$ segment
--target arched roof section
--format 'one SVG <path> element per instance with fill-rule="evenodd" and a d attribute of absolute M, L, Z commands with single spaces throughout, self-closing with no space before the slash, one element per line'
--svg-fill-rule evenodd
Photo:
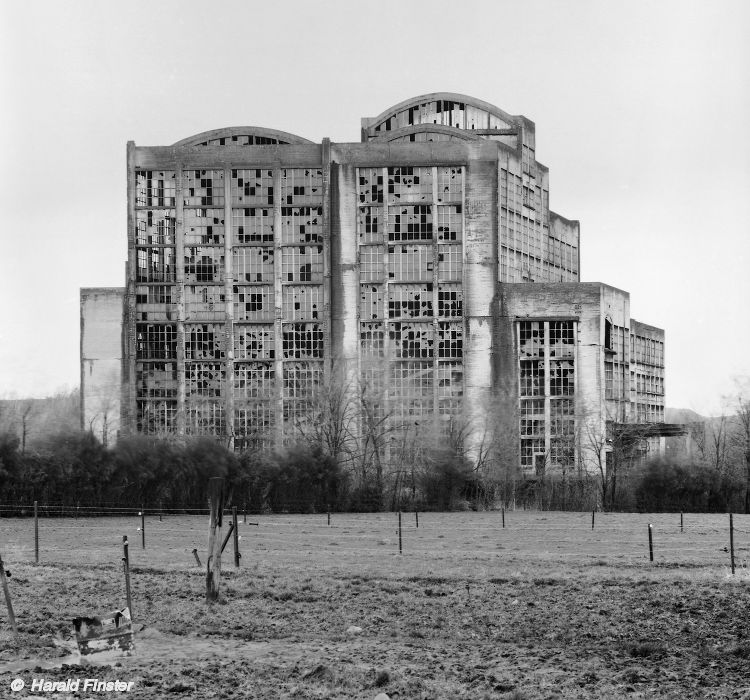
<path fill-rule="evenodd" d="M 481 140 L 481 137 L 469 131 L 457 131 L 456 128 L 434 124 L 423 124 L 421 125 L 414 125 L 386 132 L 379 136 L 379 140 L 390 142 L 433 142 L 462 140 L 471 141 Z"/>
<path fill-rule="evenodd" d="M 233 146 L 288 144 L 313 144 L 313 142 L 296 135 L 283 131 L 254 126 L 242 126 L 238 127 L 230 127 L 203 132 L 181 140 L 172 145 L 175 147 L 188 146 Z"/>
<path fill-rule="evenodd" d="M 382 138 L 383 134 L 416 125 L 430 125 L 477 132 L 481 136 L 505 132 L 516 132 L 522 127 L 533 129 L 533 123 L 524 117 L 511 115 L 494 105 L 470 96 L 456 93 L 441 92 L 427 94 L 411 98 L 394 105 L 375 117 L 362 119 L 363 139 Z"/>

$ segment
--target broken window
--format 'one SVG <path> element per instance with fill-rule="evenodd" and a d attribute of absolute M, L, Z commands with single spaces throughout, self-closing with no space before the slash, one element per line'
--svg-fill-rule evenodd
<path fill-rule="evenodd" d="M 390 395 L 392 399 L 399 400 L 422 397 L 431 401 L 433 394 L 433 368 L 431 363 L 403 362 L 391 365 Z"/>
<path fill-rule="evenodd" d="M 308 282 L 321 283 L 323 276 L 323 245 L 315 246 L 290 246 L 282 248 L 282 280 L 290 282 Z"/>
<path fill-rule="evenodd" d="M 459 322 L 439 322 L 438 327 L 438 336 L 439 340 L 438 347 L 438 357 L 447 359 L 452 358 L 461 358 L 463 355 L 463 323 Z"/>
<path fill-rule="evenodd" d="M 149 324 L 137 323 L 136 328 L 136 360 L 149 360 L 154 359 L 159 360 L 176 358 L 177 335 L 176 326 L 169 324 Z"/>
<path fill-rule="evenodd" d="M 520 396 L 544 396 L 544 368 L 543 361 L 539 360 L 522 360 L 520 362 L 520 370 L 519 374 L 520 380 Z"/>
<path fill-rule="evenodd" d="M 284 359 L 314 359 L 323 357 L 324 349 L 324 342 L 323 325 L 315 323 L 295 323 L 293 324 L 283 324 L 282 329 L 283 336 L 282 341 L 283 355 Z"/>
<path fill-rule="evenodd" d="M 186 283 L 219 282 L 223 281 L 224 275 L 224 248 L 204 246 L 198 247 L 190 247 L 186 246 L 184 258 Z"/>
<path fill-rule="evenodd" d="M 431 322 L 406 322 L 400 323 L 389 323 L 389 335 L 393 357 L 404 359 L 419 358 L 432 358 L 434 354 L 434 329 Z"/>
<path fill-rule="evenodd" d="M 272 283 L 274 279 L 274 249 L 270 247 L 234 247 L 232 253 L 232 268 L 235 281 L 242 282 L 267 282 Z"/>
<path fill-rule="evenodd" d="M 136 398 L 176 398 L 178 386 L 176 362 L 150 362 L 146 363 L 136 362 Z"/>
<path fill-rule="evenodd" d="M 433 313 L 433 301 L 432 284 L 414 285 L 402 284 L 398 285 L 391 285 L 388 289 L 389 318 L 408 317 L 431 317 Z"/>
<path fill-rule="evenodd" d="M 176 215 L 173 209 L 165 210 L 136 210 L 136 245 L 175 245 Z"/>
<path fill-rule="evenodd" d="M 234 367 L 233 396 L 237 399 L 271 399 L 274 394 L 274 368 L 272 364 L 259 362 L 241 363 L 237 362 Z"/>
<path fill-rule="evenodd" d="M 520 357 L 544 357 L 544 323 L 540 321 L 521 321 L 519 324 L 519 333 Z"/>
<path fill-rule="evenodd" d="M 545 442 L 544 438 L 522 438 L 520 442 L 521 444 L 521 468 L 527 471 L 532 471 L 536 469 L 537 465 L 541 463 L 543 472 L 545 453 Z"/>
<path fill-rule="evenodd" d="M 189 435 L 203 435 L 222 436 L 226 435 L 225 408 L 222 402 L 205 399 L 188 402 L 186 406 L 186 433 Z"/>
<path fill-rule="evenodd" d="M 376 243 L 385 243 L 385 222 L 383 212 L 383 207 L 373 206 L 362 206 L 358 208 L 358 229 L 361 244 Z"/>
<path fill-rule="evenodd" d="M 165 285 L 140 285 L 136 287 L 136 309 L 137 317 L 141 320 L 161 321 L 176 320 L 176 315 L 175 306 L 173 303 L 172 293 L 173 287 Z"/>
<path fill-rule="evenodd" d="M 381 168 L 358 168 L 359 178 L 359 201 L 363 204 L 374 204 L 383 203 L 383 172 Z"/>
<path fill-rule="evenodd" d="M 185 245 L 224 245 L 225 238 L 224 215 L 224 210 L 203 208 L 193 209 L 186 208 L 184 211 L 185 239 Z"/>
<path fill-rule="evenodd" d="M 235 435 L 241 437 L 253 437 L 259 435 L 270 435 L 273 427 L 275 414 L 275 407 L 264 403 L 251 403 L 244 405 L 235 405 L 234 424 Z"/>
<path fill-rule="evenodd" d="M 362 356 L 369 355 L 377 357 L 382 356 L 384 352 L 385 332 L 383 323 L 360 323 L 360 344 Z"/>
<path fill-rule="evenodd" d="M 550 357 L 560 358 L 565 357 L 572 357 L 574 353 L 574 321 L 551 321 L 549 325 L 549 331 Z"/>
<path fill-rule="evenodd" d="M 174 207 L 176 203 L 176 176 L 174 171 L 137 171 L 135 173 L 135 206 L 154 207 Z"/>
<path fill-rule="evenodd" d="M 234 321 L 271 321 L 274 317 L 274 291 L 272 286 L 245 286 L 233 285 Z"/>
<path fill-rule="evenodd" d="M 323 207 L 297 207 L 283 206 L 281 210 L 281 221 L 282 243 L 287 244 L 312 243 L 323 243 Z"/>
<path fill-rule="evenodd" d="M 462 278 L 462 245 L 440 245 L 438 248 L 438 279 L 441 281 L 460 281 Z"/>
<path fill-rule="evenodd" d="M 520 424 L 522 436 L 529 437 L 539 436 L 544 437 L 545 429 L 545 403 L 544 399 L 525 399 L 520 402 L 520 412 L 521 420 Z"/>
<path fill-rule="evenodd" d="M 254 244 L 273 243 L 273 210 L 266 208 L 240 208 L 232 210 L 233 241 L 237 244 Z"/>
<path fill-rule="evenodd" d="M 274 325 L 263 325 L 255 324 L 251 325 L 237 324 L 234 327 L 234 354 L 235 360 L 257 360 L 274 359 L 275 354 L 274 335 Z"/>
<path fill-rule="evenodd" d="M 213 285 L 209 286 L 199 285 L 185 285 L 185 320 L 220 320 L 224 314 L 225 291 L 223 286 Z"/>
<path fill-rule="evenodd" d="M 289 205 L 315 204 L 322 201 L 322 193 L 323 181 L 322 170 L 315 168 L 288 168 L 281 171 L 281 180 L 280 184 L 282 204 Z"/>
<path fill-rule="evenodd" d="M 396 242 L 400 241 L 431 240 L 433 233 L 432 207 L 428 205 L 418 205 L 414 206 L 399 206 L 389 207 L 388 214 L 388 233 L 389 241 Z"/>
<path fill-rule="evenodd" d="M 432 245 L 395 245 L 389 247 L 388 270 L 389 278 L 395 281 L 431 281 L 433 276 L 434 256 Z"/>
<path fill-rule="evenodd" d="M 185 369 L 185 382 L 186 398 L 189 399 L 193 397 L 217 397 L 222 396 L 222 387 L 225 381 L 225 372 L 223 364 L 219 363 L 203 363 L 191 362 L 186 364 Z"/>
<path fill-rule="evenodd" d="M 437 373 L 437 394 L 439 399 L 452 398 L 459 398 L 463 396 L 463 365 L 456 362 L 446 362 L 438 364 Z"/>
<path fill-rule="evenodd" d="M 140 400 L 136 402 L 136 414 L 137 431 L 144 434 L 155 435 L 162 435 L 175 432 L 176 427 L 177 401 L 156 401 Z"/>
<path fill-rule="evenodd" d="M 441 284 L 438 288 L 438 317 L 458 317 L 462 316 L 462 288 L 460 284 Z"/>
<path fill-rule="evenodd" d="M 566 396 L 575 394 L 575 381 L 573 364 L 573 360 L 561 360 L 559 361 L 550 361 L 549 369 L 550 373 L 550 395 L 555 396 Z"/>
<path fill-rule="evenodd" d="M 388 167 L 388 202 L 392 204 L 431 202 L 433 198 L 432 186 L 433 182 L 433 173 L 431 167 L 400 166 L 402 167 Z"/>
<path fill-rule="evenodd" d="M 367 285 L 361 285 L 360 302 L 360 318 L 364 320 L 385 318 L 385 289 L 384 285 L 377 285 L 369 284 Z"/>
<path fill-rule="evenodd" d="M 224 206 L 224 170 L 184 170 L 183 175 L 183 202 L 185 207 L 196 206 L 202 207 L 211 206 Z"/>
<path fill-rule="evenodd" d="M 315 395 L 317 389 L 322 380 L 323 370 L 321 363 L 297 362 L 285 362 L 283 366 L 283 377 L 282 394 L 284 399 L 312 399 Z"/>
<path fill-rule="evenodd" d="M 174 263 L 175 249 L 171 247 L 138 247 L 136 250 L 136 282 L 173 282 L 175 279 L 175 267 Z"/>
<path fill-rule="evenodd" d="M 442 203 L 453 202 L 462 202 L 463 188 L 463 171 L 461 166 L 437 167 L 437 201 Z"/>
<path fill-rule="evenodd" d="M 283 306 L 283 319 L 287 321 L 306 320 L 317 320 L 322 309 L 322 289 L 318 286 L 294 286 L 290 285 L 283 288 L 282 304 Z"/>
<path fill-rule="evenodd" d="M 439 206 L 436 208 L 437 222 L 437 237 L 439 242 L 458 241 L 462 240 L 463 221 L 462 218 L 462 205 L 448 205 L 446 206 Z"/>
<path fill-rule="evenodd" d="M 240 205 L 245 206 L 273 206 L 274 200 L 273 171 L 268 169 L 233 169 L 231 175 L 231 183 L 232 205 L 236 206 Z"/>
<path fill-rule="evenodd" d="M 185 360 L 198 360 L 223 359 L 225 354 L 225 329 L 223 324 L 185 324 Z"/>

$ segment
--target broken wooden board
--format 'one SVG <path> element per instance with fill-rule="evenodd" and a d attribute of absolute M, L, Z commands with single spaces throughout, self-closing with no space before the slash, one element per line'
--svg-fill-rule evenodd
<path fill-rule="evenodd" d="M 121 610 L 117 610 L 100 617 L 78 617 L 73 620 L 78 646 L 81 656 L 101 655 L 128 656 L 135 652 L 134 632 L 130 612 L 127 607 Z"/>

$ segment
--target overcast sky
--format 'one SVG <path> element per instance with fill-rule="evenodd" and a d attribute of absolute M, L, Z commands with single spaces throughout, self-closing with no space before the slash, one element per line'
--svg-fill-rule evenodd
<path fill-rule="evenodd" d="M 0 286 L 0 396 L 44 396 L 79 384 L 79 287 L 123 285 L 126 254 L 126 144 L 167 145 L 198 132 L 226 126 L 255 125 L 280 129 L 314 140 L 359 141 L 360 116 L 374 116 L 403 99 L 430 92 L 450 91 L 474 96 L 536 122 L 538 160 L 550 168 L 550 208 L 581 223 L 582 281 L 602 281 L 630 292 L 632 317 L 666 329 L 667 405 L 716 413 L 735 376 L 750 375 L 750 223 L 750 2 L 736 1 L 432 1 L 251 2 L 27 0 L 0 5 L 0 131 L 2 140 Z"/>

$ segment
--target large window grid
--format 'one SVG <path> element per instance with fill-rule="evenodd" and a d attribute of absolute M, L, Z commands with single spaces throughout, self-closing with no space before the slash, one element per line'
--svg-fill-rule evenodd
<path fill-rule="evenodd" d="M 274 200 L 273 171 L 268 169 L 233 169 L 231 173 L 231 193 L 233 206 L 273 206 Z"/>
<path fill-rule="evenodd" d="M 388 240 L 392 242 L 405 241 L 427 241 L 433 239 L 433 224 L 432 207 L 428 205 L 417 205 L 413 206 L 405 206 L 389 207 L 388 214 Z"/>
<path fill-rule="evenodd" d="M 317 320 L 322 309 L 322 287 L 312 285 L 304 286 L 298 286 L 286 285 L 282 291 L 282 301 L 283 319 L 286 321 L 309 320 Z"/>
<path fill-rule="evenodd" d="M 185 323 L 185 360 L 219 360 L 225 357 L 225 329 L 223 324 L 189 324 Z"/>
<path fill-rule="evenodd" d="M 136 252 L 136 282 L 173 282 L 175 278 L 175 249 L 171 247 L 137 247 Z"/>
<path fill-rule="evenodd" d="M 281 179 L 280 184 L 282 204 L 291 205 L 315 204 L 322 201 L 322 193 L 323 181 L 322 170 L 318 169 L 305 168 L 295 169 L 288 168 L 281 170 Z"/>
<path fill-rule="evenodd" d="M 285 207 L 281 207 L 281 231 L 283 244 L 318 243 L 323 242 L 323 234 L 322 207 Z"/>
<path fill-rule="evenodd" d="M 150 324 L 136 323 L 136 360 L 156 360 L 175 359 L 177 351 L 177 330 L 175 325 L 167 324 Z"/>
<path fill-rule="evenodd" d="M 454 202 L 462 202 L 463 174 L 463 170 L 461 166 L 451 166 L 447 167 L 437 167 L 437 202 L 441 203 Z"/>
<path fill-rule="evenodd" d="M 432 358 L 434 354 L 434 326 L 428 322 L 399 323 L 389 323 L 389 334 L 393 357 L 401 359 L 424 358 Z"/>
<path fill-rule="evenodd" d="M 174 207 L 176 203 L 176 175 L 174 171 L 135 171 L 135 206 L 156 207 Z"/>
<path fill-rule="evenodd" d="M 225 312 L 224 304 L 225 300 L 225 291 L 223 286 L 215 285 L 206 286 L 198 285 L 185 285 L 185 320 L 219 320 L 223 319 Z"/>
<path fill-rule="evenodd" d="M 201 399 L 192 402 L 188 402 L 186 406 L 186 432 L 190 435 L 203 435 L 222 436 L 226 435 L 225 408 L 223 402 L 206 399 Z"/>
<path fill-rule="evenodd" d="M 249 286 L 233 285 L 234 320 L 239 322 L 244 321 L 271 321 L 274 317 L 274 291 L 272 286 Z"/>
<path fill-rule="evenodd" d="M 273 360 L 275 355 L 274 325 L 255 325 L 234 324 L 234 354 L 235 360 Z"/>
<path fill-rule="evenodd" d="M 186 208 L 184 211 L 185 239 L 185 245 L 224 245 L 225 238 L 224 209 L 197 208 L 196 209 Z"/>
<path fill-rule="evenodd" d="M 274 242 L 273 227 L 273 210 L 266 208 L 236 208 L 232 209 L 233 240 L 235 245 L 258 244 L 268 244 Z"/>
<path fill-rule="evenodd" d="M 385 240 L 385 227 L 384 210 L 382 206 L 360 206 L 358 209 L 358 227 L 360 244 L 378 243 L 382 244 Z"/>
<path fill-rule="evenodd" d="M 136 414 L 137 432 L 149 435 L 157 435 L 174 434 L 176 426 L 177 402 L 168 400 L 162 401 L 138 400 L 136 403 Z"/>
<path fill-rule="evenodd" d="M 234 280 L 238 282 L 257 283 L 274 283 L 274 248 L 268 247 L 245 246 L 232 248 L 232 265 Z"/>
<path fill-rule="evenodd" d="M 165 210 L 136 210 L 136 245 L 166 245 L 173 246 L 175 243 L 176 217 L 174 208 Z"/>
<path fill-rule="evenodd" d="M 324 351 L 324 340 L 323 325 L 315 323 L 295 323 L 282 325 L 282 347 L 284 359 L 322 359 Z"/>
<path fill-rule="evenodd" d="M 184 260 L 185 282 L 189 283 L 214 282 L 223 282 L 225 261 L 223 247 L 203 246 L 186 246 Z"/>
<path fill-rule="evenodd" d="M 386 276 L 384 259 L 385 255 L 385 250 L 383 246 L 377 246 L 371 245 L 365 246 L 363 245 L 359 247 L 360 267 L 360 278 L 361 282 L 368 281 L 380 282 L 384 281 Z"/>
<path fill-rule="evenodd" d="M 224 202 L 224 170 L 184 170 L 183 175 L 183 203 L 185 207 L 197 206 L 201 207 L 212 206 L 222 206 Z"/>
<path fill-rule="evenodd" d="M 433 284 L 416 285 L 410 284 L 397 284 L 388 286 L 388 314 L 390 318 L 417 317 L 433 317 Z"/>
<path fill-rule="evenodd" d="M 437 216 L 437 238 L 439 242 L 458 241 L 462 241 L 463 218 L 461 205 L 436 206 Z"/>
<path fill-rule="evenodd" d="M 455 281 L 460 282 L 462 279 L 462 245 L 440 245 L 438 248 L 438 280 L 442 282 L 445 281 Z"/>
<path fill-rule="evenodd" d="M 360 286 L 360 319 L 364 321 L 372 319 L 382 319 L 386 317 L 385 308 L 385 303 L 386 287 L 382 285 L 365 284 Z"/>
<path fill-rule="evenodd" d="M 218 397 L 222 396 L 222 391 L 226 378 L 226 374 L 224 366 L 220 363 L 188 362 L 185 366 L 185 384 L 186 398 L 189 400 L 194 397 Z"/>
<path fill-rule="evenodd" d="M 137 362 L 136 367 L 136 395 L 138 399 L 155 398 L 176 398 L 178 389 L 177 368 L 176 362 Z"/>
<path fill-rule="evenodd" d="M 323 245 L 303 246 L 285 247 L 281 249 L 282 259 L 282 279 L 286 282 L 310 282 L 318 284 L 322 283 L 323 277 Z"/>
<path fill-rule="evenodd" d="M 433 172 L 431 167 L 400 166 L 402 167 L 388 167 L 388 204 L 418 203 L 433 200 Z"/>
<path fill-rule="evenodd" d="M 462 358 L 463 354 L 463 322 L 441 322 L 438 323 L 438 357 L 442 359 L 451 359 Z"/>
<path fill-rule="evenodd" d="M 274 370 L 273 365 L 269 363 L 251 362 L 239 362 L 234 364 L 233 395 L 235 399 L 243 400 L 250 399 L 272 399 L 275 391 Z"/>
<path fill-rule="evenodd" d="M 434 259 L 433 247 L 429 245 L 394 245 L 388 247 L 388 277 L 393 280 L 400 281 L 431 281 L 433 277 Z"/>
<path fill-rule="evenodd" d="M 321 363 L 313 362 L 284 362 L 283 369 L 282 396 L 285 399 L 295 399 L 312 400 L 315 396 L 318 388 L 322 382 L 323 368 Z"/>
<path fill-rule="evenodd" d="M 463 293 L 461 284 L 440 284 L 438 287 L 438 317 L 462 317 L 462 303 Z"/>

